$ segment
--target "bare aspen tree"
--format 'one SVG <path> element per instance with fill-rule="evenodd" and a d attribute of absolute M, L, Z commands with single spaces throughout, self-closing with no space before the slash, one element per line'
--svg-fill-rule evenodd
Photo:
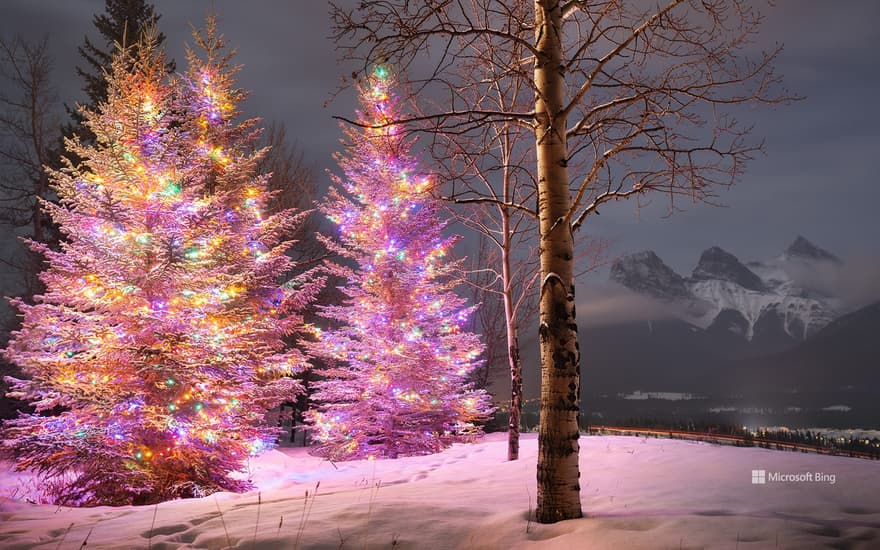
<path fill-rule="evenodd" d="M 494 212 L 486 212 L 481 210 L 464 217 L 460 212 L 456 215 L 468 225 L 479 226 L 480 235 L 478 252 L 473 258 L 469 282 L 473 287 L 473 302 L 480 304 L 475 321 L 480 324 L 474 327 L 483 337 L 486 343 L 485 356 L 486 366 L 479 372 L 478 387 L 487 387 L 497 366 L 505 364 L 510 377 L 510 398 L 508 408 L 508 460 L 517 460 L 519 456 L 519 441 L 523 396 L 522 366 L 518 336 L 519 327 L 537 312 L 537 304 L 532 291 L 537 265 L 535 258 L 514 256 L 517 250 L 512 243 L 521 243 L 528 235 L 510 227 L 509 221 L 503 217 L 499 220 L 493 217 Z M 491 220 L 507 222 L 507 227 L 492 229 L 486 222 Z"/>
<path fill-rule="evenodd" d="M 281 123 L 273 123 L 266 131 L 262 138 L 260 145 L 269 148 L 258 164 L 259 173 L 269 173 L 268 189 L 274 193 L 268 206 L 270 213 L 292 208 L 300 211 L 313 210 L 316 193 L 316 181 L 312 169 L 306 164 L 304 156 L 295 143 L 289 142 L 285 125 Z M 313 213 L 296 228 L 296 232 L 286 237 L 295 242 L 290 251 L 297 263 L 311 269 L 327 252 L 317 239 L 319 224 L 318 216 Z"/>
<path fill-rule="evenodd" d="M 475 387 L 488 391 L 504 362 L 503 351 L 497 344 L 505 339 L 503 304 L 495 289 L 499 279 L 494 269 L 485 269 L 485 265 L 493 265 L 497 260 L 498 253 L 486 236 L 481 235 L 475 252 L 469 254 L 462 280 L 469 288 L 471 296 L 468 301 L 478 306 L 476 313 L 469 318 L 469 331 L 480 334 L 485 345 L 481 356 L 483 364 L 472 372 L 471 377 Z"/>
<path fill-rule="evenodd" d="M 431 151 L 441 169 L 440 177 L 451 183 L 444 198 L 460 207 L 451 209 L 455 218 L 482 235 L 481 244 L 491 244 L 496 253 L 491 255 L 486 252 L 479 254 L 483 264 L 476 267 L 492 277 L 480 279 L 487 296 L 500 298 L 503 329 L 496 341 L 489 342 L 488 348 L 498 349 L 498 342 L 504 340 L 510 379 L 510 393 L 508 427 L 508 460 L 517 460 L 519 455 L 519 436 L 523 397 L 522 363 L 520 357 L 519 326 L 537 312 L 533 284 L 538 272 L 536 237 L 536 213 L 512 205 L 533 203 L 538 188 L 529 171 L 523 169 L 531 152 L 526 144 L 529 134 L 526 128 L 502 122 L 484 125 L 477 131 L 458 134 L 433 132 Z M 521 80 L 499 80 L 484 96 L 476 86 L 465 92 L 475 104 L 490 104 L 502 111 L 517 101 Z M 479 48 L 484 54 L 492 51 L 493 44 L 483 41 Z M 480 312 L 481 319 L 487 315 L 484 305 Z"/>
<path fill-rule="evenodd" d="M 464 189 L 453 189 L 447 198 L 456 203 L 475 203 L 468 208 L 459 208 L 455 216 L 467 226 L 481 233 L 481 245 L 491 244 L 494 253 L 485 252 L 479 255 L 480 265 L 473 267 L 490 276 L 478 278 L 486 297 L 500 300 L 501 309 L 496 313 L 503 322 L 500 331 L 490 331 L 494 339 L 488 346 L 498 350 L 498 342 L 505 341 L 506 361 L 510 377 L 510 392 L 508 430 L 508 460 L 517 460 L 519 455 L 519 434 L 523 398 L 522 363 L 520 358 L 519 327 L 537 312 L 533 289 L 538 270 L 536 247 L 531 246 L 536 232 L 533 217 L 499 203 L 477 202 L 469 195 L 489 195 L 508 203 L 520 191 L 530 187 L 516 185 L 517 179 L 509 162 L 509 136 L 499 142 L 495 151 L 488 152 L 480 158 L 471 158 L 473 149 L 462 148 L 449 159 L 457 156 L 467 158 L 467 172 L 475 175 L 473 179 L 465 177 L 449 179 L 458 182 Z M 495 158 L 494 153 L 502 153 L 497 175 L 479 161 Z M 490 314 L 481 307 L 480 318 Z"/>
<path fill-rule="evenodd" d="M 38 41 L 31 42 L 18 36 L 8 39 L 0 39 L 0 76 L 3 80 L 0 95 L 0 215 L 0 223 L 16 228 L 29 228 L 27 236 L 38 242 L 45 242 L 48 219 L 41 210 L 40 199 L 48 199 L 51 193 L 48 176 L 45 167 L 49 160 L 59 122 L 57 115 L 58 102 L 50 80 L 52 60 L 48 52 L 48 39 L 44 37 Z M 20 264 L 8 259 L 12 266 L 24 274 L 25 294 L 30 297 L 37 289 L 38 281 L 35 274 L 39 271 L 40 259 L 27 252 Z"/>
<path fill-rule="evenodd" d="M 517 124 L 507 120 L 493 120 L 463 132 L 436 131 L 431 134 L 431 152 L 441 170 L 443 180 L 450 182 L 445 199 L 466 208 L 451 209 L 459 220 L 485 237 L 497 251 L 493 261 L 480 267 L 496 275 L 488 290 L 500 297 L 504 323 L 504 338 L 510 382 L 510 397 L 508 407 L 508 460 L 517 460 L 519 456 L 519 441 L 523 399 L 523 379 L 519 337 L 520 327 L 537 313 L 534 284 L 538 274 L 537 231 L 537 211 L 520 207 L 534 202 L 539 188 L 531 170 L 524 169 L 533 153 L 529 144 L 533 131 L 527 124 Z M 498 112 L 515 111 L 529 89 L 523 78 L 492 78 L 488 85 L 468 85 L 459 91 L 458 100 Z M 528 53 L 520 43 L 499 44 L 489 34 L 478 34 L 462 51 L 457 60 L 459 72 L 481 79 L 487 59 L 491 64 L 505 65 L 512 58 L 522 59 Z M 432 103 L 424 102 L 414 108 L 425 107 L 430 121 Z M 498 342 L 490 342 L 488 346 L 497 350 Z"/>
<path fill-rule="evenodd" d="M 605 203 L 652 193 L 665 195 L 672 211 L 679 200 L 711 202 L 719 189 L 735 183 L 750 158 L 761 146 L 733 117 L 735 106 L 753 102 L 779 102 L 789 99 L 771 65 L 780 50 L 753 53 L 748 48 L 763 19 L 747 0 L 669 0 L 661 4 L 629 0 L 423 0 L 382 0 L 330 5 L 336 39 L 345 57 L 360 62 L 360 72 L 370 71 L 375 63 L 392 63 L 413 82 L 411 100 L 422 105 L 419 114 L 395 122 L 412 130 L 451 135 L 479 135 L 487 125 L 504 124 L 529 130 L 531 155 L 522 167 L 537 184 L 537 196 L 528 205 L 485 195 L 483 200 L 534 213 L 538 217 L 539 289 L 539 329 L 542 380 L 539 435 L 537 521 L 549 523 L 582 516 L 578 464 L 580 359 L 575 311 L 575 233 Z M 498 82 L 519 81 L 519 93 L 503 107 L 485 100 Z"/>

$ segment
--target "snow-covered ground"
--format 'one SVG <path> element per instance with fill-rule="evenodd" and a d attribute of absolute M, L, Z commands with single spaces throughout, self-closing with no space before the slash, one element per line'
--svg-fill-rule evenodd
<path fill-rule="evenodd" d="M 880 548 L 880 462 L 671 440 L 605 436 L 582 437 L 581 463 L 584 519 L 543 526 L 527 520 L 535 505 L 536 435 L 524 435 L 521 461 L 505 462 L 506 435 L 493 433 L 474 445 L 456 445 L 441 454 L 384 461 L 362 461 L 333 464 L 310 456 L 301 448 L 274 450 L 252 461 L 251 474 L 259 489 L 243 494 L 224 493 L 202 499 L 167 502 L 157 506 L 77 509 L 30 504 L 20 499 L 28 493 L 28 478 L 2 468 L 2 493 L 18 497 L 0 499 L 0 547 L 7 549 L 187 548 L 322 549 L 441 549 L 445 548 L 488 549 L 539 548 L 565 549 L 668 548 Z M 800 475 L 800 481 L 782 481 L 778 475 Z"/>

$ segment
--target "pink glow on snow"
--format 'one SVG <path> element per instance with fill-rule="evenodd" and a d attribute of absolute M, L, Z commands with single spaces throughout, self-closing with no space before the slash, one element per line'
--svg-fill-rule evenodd
<path fill-rule="evenodd" d="M 524 434 L 519 462 L 506 462 L 506 434 L 490 434 L 474 445 L 457 444 L 439 454 L 390 460 L 361 460 L 335 464 L 309 455 L 302 447 L 277 450 L 250 460 L 251 475 L 259 489 L 243 494 L 222 493 L 205 498 L 167 502 L 158 506 L 76 509 L 27 503 L 29 478 L 4 469 L 0 505 L 0 545 L 4 548 L 58 548 L 78 548 L 90 530 L 88 549 L 147 548 L 154 511 L 157 517 L 150 542 L 153 548 L 295 548 L 322 548 L 348 548 L 388 548 L 415 549 L 579 549 L 732 548 L 816 548 L 836 545 L 851 548 L 875 548 L 880 531 L 880 503 L 877 461 L 725 446 L 673 440 L 599 436 L 581 438 L 582 500 L 587 518 L 543 526 L 526 520 L 535 498 L 536 435 Z M 755 468 L 771 472 L 823 472 L 835 475 L 835 482 L 785 482 L 751 483 Z M 301 531 L 306 491 L 311 509 Z M 229 533 L 228 542 L 218 512 L 218 505 Z M 256 526 L 258 490 L 260 494 L 260 523 Z"/>

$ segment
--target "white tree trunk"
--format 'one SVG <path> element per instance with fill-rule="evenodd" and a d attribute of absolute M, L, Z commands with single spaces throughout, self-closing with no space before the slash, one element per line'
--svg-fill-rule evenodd
<path fill-rule="evenodd" d="M 564 87 L 564 65 L 562 59 L 562 13 L 559 0 L 535 0 L 535 44 L 539 54 L 535 62 L 534 79 L 536 86 L 536 133 L 541 279 L 540 296 L 541 400 L 537 473 L 538 486 L 536 518 L 538 522 L 547 523 L 582 517 L 580 498 L 578 457 L 579 445 L 579 356 L 574 297 L 574 256 L 572 230 L 567 217 L 570 209 L 569 183 L 567 169 L 566 119 L 563 115 Z"/>

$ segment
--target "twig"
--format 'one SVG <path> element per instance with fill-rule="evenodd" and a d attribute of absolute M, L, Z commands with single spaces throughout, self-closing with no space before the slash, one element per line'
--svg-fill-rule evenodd
<path fill-rule="evenodd" d="M 528 485 L 526 485 L 526 489 L 528 496 L 528 506 L 527 521 L 526 534 L 530 534 L 530 528 L 531 518 L 532 512 L 531 497 L 530 491 Z"/>
<path fill-rule="evenodd" d="M 58 544 L 56 548 L 56 550 L 60 550 L 61 546 L 65 539 L 68 534 L 71 530 L 74 525 L 73 521 L 68 527 L 63 534 L 61 539 Z"/>
<path fill-rule="evenodd" d="M 214 499 L 224 531 L 227 543 L 227 545 L 231 547 L 232 545 L 229 537 L 227 528 L 224 517 L 220 508 L 218 500 L 215 495 Z"/>
<path fill-rule="evenodd" d="M 156 503 L 149 533 L 148 540 L 148 550 L 151 550 L 152 546 L 151 542 L 152 538 L 158 510 L 158 503 Z"/>
<path fill-rule="evenodd" d="M 252 544 L 253 548 L 256 549 L 256 541 L 258 530 L 260 520 L 261 504 L 261 492 L 258 492 L 258 502 L 256 522 L 254 530 L 254 534 Z"/>
<path fill-rule="evenodd" d="M 310 516 L 320 485 L 320 480 L 316 484 L 315 490 L 312 496 L 311 502 L 309 503 L 308 510 L 305 516 L 305 522 L 303 526 L 303 531 L 309 520 Z"/>
<path fill-rule="evenodd" d="M 89 537 L 92 533 L 94 526 L 92 526 L 87 534 L 80 547 L 79 550 L 81 550 L 87 546 Z"/>
<path fill-rule="evenodd" d="M 294 550 L 298 549 L 300 539 L 303 528 L 303 525 L 309 498 L 309 492 L 307 489 L 304 496 L 304 502 L 300 521 L 297 529 L 297 533 L 294 544 Z"/>
<path fill-rule="evenodd" d="M 301 519 L 294 545 L 294 550 L 298 548 L 302 536 L 310 515 L 312 507 L 320 485 L 320 480 L 316 484 L 315 490 L 311 497 L 311 501 L 309 501 L 309 492 L 306 491 Z"/>
<path fill-rule="evenodd" d="M 375 490 L 371 491 L 369 504 L 368 507 L 368 511 L 365 534 L 364 535 L 364 543 L 363 548 L 366 550 L 367 546 L 372 509 L 375 498 L 381 486 L 381 480 L 375 484 Z"/>
<path fill-rule="evenodd" d="M 280 538 L 280 531 L 282 527 L 283 523 L 283 515 L 281 515 L 276 534 L 276 538 Z"/>

